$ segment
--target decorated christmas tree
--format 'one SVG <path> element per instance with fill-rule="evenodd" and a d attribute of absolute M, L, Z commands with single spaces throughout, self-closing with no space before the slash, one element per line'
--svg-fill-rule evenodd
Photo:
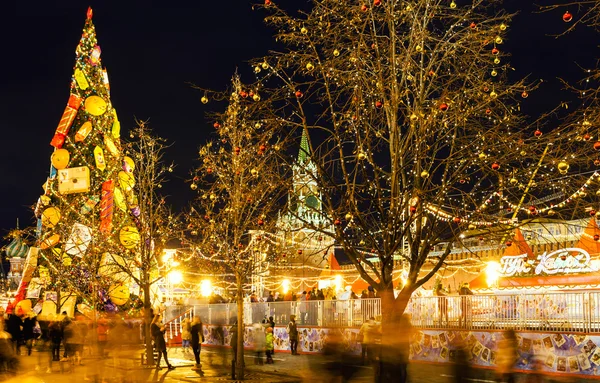
<path fill-rule="evenodd" d="M 140 209 L 132 190 L 135 184 L 133 160 L 122 153 L 120 139 L 120 124 L 110 99 L 110 88 L 106 69 L 103 69 L 90 7 L 82 35 L 76 50 L 76 59 L 67 104 L 50 143 L 54 150 L 51 156 L 50 174 L 43 186 L 44 193 L 39 199 L 35 209 L 38 220 L 36 246 L 29 252 L 27 264 L 38 264 L 34 275 L 23 275 L 14 304 L 26 297 L 43 301 L 42 314 L 66 311 L 72 315 L 76 304 L 79 311 L 88 314 L 94 309 L 117 311 L 117 306 L 127 305 L 129 298 L 129 277 L 123 271 L 134 259 L 140 239 L 138 231 Z"/>

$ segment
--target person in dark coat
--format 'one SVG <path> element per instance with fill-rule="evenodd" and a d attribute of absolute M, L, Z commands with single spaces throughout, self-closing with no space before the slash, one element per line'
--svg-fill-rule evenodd
<path fill-rule="evenodd" d="M 10 315 L 7 321 L 7 331 L 11 336 L 11 341 L 12 347 L 16 355 L 20 355 L 20 346 L 22 341 L 23 333 L 23 326 L 22 311 L 19 313 L 14 313 Z"/>
<path fill-rule="evenodd" d="M 160 365 L 161 359 L 163 356 L 169 370 L 175 369 L 175 367 L 170 364 L 168 360 L 167 352 L 166 343 L 164 336 L 165 328 L 162 324 L 160 315 L 156 315 L 153 320 L 151 324 L 151 332 L 153 336 L 155 348 L 158 355 L 158 360 L 156 365 L 156 369 L 160 370 L 161 369 Z"/>
<path fill-rule="evenodd" d="M 36 337 L 34 333 L 34 329 L 37 323 L 37 317 L 32 313 L 26 317 L 23 322 L 23 337 L 27 350 L 27 355 L 31 355 L 33 345 L 33 341 L 34 341 Z"/>
<path fill-rule="evenodd" d="M 194 354 L 196 365 L 191 369 L 196 370 L 201 370 L 200 356 L 201 348 L 201 343 L 204 342 L 203 328 L 203 324 L 199 316 L 193 318 L 191 329 L 191 346 Z"/>

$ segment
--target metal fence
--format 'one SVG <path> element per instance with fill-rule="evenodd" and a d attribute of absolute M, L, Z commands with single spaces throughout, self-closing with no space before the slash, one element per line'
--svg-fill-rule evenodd
<path fill-rule="evenodd" d="M 433 297 L 412 297 L 405 311 L 410 314 L 413 325 L 418 328 L 479 330 L 511 328 L 525 330 L 562 331 L 600 333 L 600 291 L 588 291 L 584 292 L 557 292 L 522 294 L 481 295 Z M 340 300 L 249 303 L 244 304 L 244 323 L 249 324 L 261 322 L 272 315 L 276 325 L 284 325 L 288 323 L 291 315 L 295 315 L 297 323 L 304 326 L 335 327 L 357 327 L 370 317 L 377 317 L 381 315 L 381 299 L 358 299 L 356 300 Z M 193 316 L 200 316 L 205 324 L 225 325 L 233 324 L 237 319 L 237 304 L 206 304 L 193 306 Z"/>

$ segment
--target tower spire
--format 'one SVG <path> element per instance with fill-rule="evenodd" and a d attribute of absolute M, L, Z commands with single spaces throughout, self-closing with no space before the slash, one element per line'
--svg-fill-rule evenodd
<path fill-rule="evenodd" d="M 310 157 L 311 153 L 310 152 L 310 147 L 309 147 L 307 131 L 308 130 L 304 129 L 302 134 L 300 148 L 298 158 L 298 163 L 304 164 Z"/>

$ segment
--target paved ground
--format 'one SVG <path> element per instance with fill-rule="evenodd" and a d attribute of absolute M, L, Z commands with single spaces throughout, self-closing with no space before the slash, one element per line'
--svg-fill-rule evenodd
<path fill-rule="evenodd" d="M 120 358 L 107 358 L 101 362 L 90 359 L 84 360 L 85 365 L 72 367 L 65 363 L 61 373 L 61 363 L 54 362 L 51 372 L 47 371 L 47 359 L 45 354 L 35 353 L 31 356 L 20 356 L 20 374 L 12 378 L 4 376 L 14 383 L 40 383 L 101 382 L 111 383 L 144 382 L 227 382 L 230 377 L 230 350 L 204 347 L 202 351 L 202 372 L 191 371 L 193 354 L 184 353 L 178 348 L 169 349 L 170 362 L 177 367 L 172 372 L 165 368 L 158 370 L 140 367 L 140 352 L 121 352 Z M 284 353 L 275 354 L 273 365 L 258 365 L 256 356 L 248 351 L 246 355 L 247 374 L 246 379 L 250 382 L 274 382 L 278 383 L 305 382 L 331 382 L 331 376 L 326 368 L 325 359 L 320 355 L 304 355 L 294 356 Z M 415 363 L 409 366 L 409 383 L 449 383 L 454 381 L 450 367 L 445 365 Z M 495 383 L 496 379 L 492 370 L 475 370 L 469 381 L 475 383 Z M 371 367 L 357 366 L 351 382 L 371 382 L 373 374 Z M 552 376 L 544 378 L 546 383 L 563 382 L 599 382 L 599 380 L 567 379 Z M 527 383 L 530 376 L 525 374 L 518 377 L 517 383 Z M 42 368 L 36 371 L 37 362 L 42 363 Z"/>

